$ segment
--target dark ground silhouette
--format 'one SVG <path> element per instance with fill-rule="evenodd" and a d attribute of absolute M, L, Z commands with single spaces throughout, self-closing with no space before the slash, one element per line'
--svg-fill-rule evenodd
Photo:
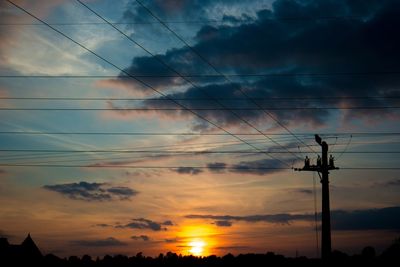
<path fill-rule="evenodd" d="M 289 258 L 270 252 L 263 254 L 241 254 L 236 256 L 229 254 L 221 257 L 213 255 L 204 257 L 184 256 L 169 252 L 166 254 L 161 254 L 157 257 L 147 257 L 140 253 L 135 256 L 130 257 L 122 255 L 111 256 L 107 255 L 102 258 L 93 259 L 89 254 L 82 257 L 72 256 L 68 258 L 60 258 L 52 254 L 43 256 L 29 234 L 21 245 L 11 245 L 6 238 L 0 238 L 0 266 L 26 266 L 71 267 L 126 267 L 130 266 L 159 267 L 167 266 L 188 267 L 216 267 L 239 266 L 243 267 L 264 266 L 361 266 L 400 266 L 400 238 L 396 240 L 380 255 L 376 255 L 374 248 L 369 246 L 364 248 L 360 254 L 351 256 L 339 251 L 333 251 L 331 256 L 328 261 L 303 257 L 293 258 Z"/>

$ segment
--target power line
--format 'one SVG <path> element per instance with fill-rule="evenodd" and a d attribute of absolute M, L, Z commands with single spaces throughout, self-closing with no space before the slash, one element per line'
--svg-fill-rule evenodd
<path fill-rule="evenodd" d="M 0 108 L 0 111 L 190 111 L 253 111 L 261 111 L 265 109 L 272 110 L 368 110 L 391 109 L 399 109 L 400 106 L 358 106 L 354 107 L 272 107 L 250 108 L 190 108 L 190 110 L 186 109 L 176 108 Z"/>
<path fill-rule="evenodd" d="M 394 70 L 390 71 L 375 71 L 353 72 L 333 72 L 311 73 L 292 73 L 294 72 L 286 73 L 230 73 L 222 74 L 224 73 L 210 74 L 186 74 L 176 75 L 166 74 L 137 74 L 133 75 L 138 78 L 174 78 L 178 77 L 193 78 L 206 78 L 241 77 L 289 77 L 304 76 L 308 77 L 339 76 L 351 76 L 390 75 L 396 75 L 400 74 L 400 71 Z M 71 78 L 75 79 L 82 78 L 108 78 L 129 79 L 133 79 L 129 76 L 117 75 L 0 75 L 0 78 L 52 78 L 56 79 L 63 78 Z"/>
<path fill-rule="evenodd" d="M 241 121 L 261 134 L 262 134 L 272 142 L 278 145 L 284 147 L 267 135 L 263 134 L 260 130 L 247 120 L 243 118 L 238 114 L 231 109 L 229 109 L 222 103 L 218 100 L 213 98 L 210 94 L 200 87 L 199 87 L 191 81 L 185 77 L 179 72 L 168 64 L 160 57 L 154 54 L 125 33 L 119 29 L 119 28 L 112 24 L 106 19 L 87 5 L 79 0 L 75 0 L 90 11 L 117 31 L 125 37 L 130 41 L 139 47 L 159 62 L 169 70 L 176 74 L 195 88 L 200 90 L 208 97 L 216 103 L 225 109 L 231 112 L 235 117 Z M 266 154 L 270 157 L 280 161 L 282 161 L 271 156 L 271 155 Z M 296 157 L 298 155 L 292 154 Z"/>
<path fill-rule="evenodd" d="M 128 97 L 124 98 L 106 97 L 10 97 L 4 96 L 0 98 L 2 100 L 55 100 L 78 101 L 117 101 L 169 101 L 169 99 L 157 98 L 134 98 Z M 346 96 L 306 97 L 298 96 L 300 97 L 275 97 L 249 97 L 253 100 L 266 101 L 277 101 L 281 100 L 288 101 L 293 101 L 316 100 L 336 100 L 359 99 L 363 100 L 370 99 L 372 100 L 377 99 L 400 99 L 400 96 Z M 173 98 L 174 100 L 179 101 L 207 101 L 211 99 L 207 98 Z M 248 98 L 225 98 L 221 97 L 215 99 L 222 100 L 237 101 L 248 100 Z"/>
<path fill-rule="evenodd" d="M 222 142 L 202 143 L 174 145 L 167 145 L 149 146 L 135 147 L 134 150 L 143 149 L 153 149 L 167 148 L 167 150 L 163 150 L 168 152 L 168 148 L 175 148 L 190 149 L 199 148 L 204 149 L 206 148 L 215 149 L 217 144 L 218 146 L 217 148 L 233 146 L 241 145 L 244 143 L 231 141 L 232 142 Z M 5 160 L 23 160 L 30 159 L 47 158 L 51 157 L 52 158 L 65 158 L 76 157 L 76 156 L 80 157 L 79 153 L 74 153 L 70 154 L 61 152 L 45 153 L 30 153 L 28 154 L 19 152 L 16 154 L 14 153 L 10 155 L 0 155 L 0 159 Z M 267 141 L 263 138 L 264 139 L 252 139 L 251 143 L 255 144 L 256 143 L 264 143 Z M 97 157 L 104 153 L 97 152 L 96 155 L 90 155 Z M 124 153 L 113 152 L 109 152 L 108 154 L 122 154 Z M 111 150 L 119 150 L 117 149 L 108 149 Z"/>
<path fill-rule="evenodd" d="M 278 167 L 273 168 L 271 167 L 258 167 L 256 168 L 244 166 L 240 167 L 232 167 L 202 166 L 143 166 L 121 165 L 103 165 L 99 164 L 91 165 L 68 165 L 58 164 L 56 165 L 50 164 L 0 164 L 1 167 L 43 167 L 66 168 L 124 168 L 147 169 L 179 169 L 183 168 L 204 169 L 216 169 L 239 170 L 245 171 L 250 170 L 292 170 L 292 168 Z M 400 167 L 351 167 L 349 168 L 345 167 L 339 169 L 344 170 L 400 170 Z"/>
<path fill-rule="evenodd" d="M 229 78 L 225 76 L 212 64 L 195 49 L 191 46 L 181 37 L 158 17 L 147 7 L 141 2 L 141 1 L 137 0 L 135 1 L 142 7 L 154 18 L 158 21 L 179 40 L 187 47 L 204 62 L 214 70 L 218 74 L 223 76 L 227 81 L 232 82 Z M 280 126 L 293 135 L 296 139 L 302 143 L 302 144 L 307 145 L 305 142 L 293 134 L 288 127 L 287 127 L 278 119 L 269 112 L 267 110 L 263 109 L 262 111 L 266 114 L 272 119 Z M 243 95 L 247 98 L 249 97 L 245 91 L 244 91 L 240 88 L 237 89 L 241 92 L 242 96 Z M 251 100 L 256 106 L 260 108 L 257 102 Z M 316 152 L 310 147 L 308 148 L 316 154 Z"/>
<path fill-rule="evenodd" d="M 267 153 L 280 154 L 294 153 L 294 151 L 275 151 L 277 150 L 269 151 L 209 151 L 208 150 L 202 151 L 173 151 L 151 150 L 128 150 L 124 149 L 116 150 L 115 149 L 111 150 L 105 149 L 101 150 L 57 150 L 39 149 L 41 150 L 33 149 L 0 149 L 0 152 L 18 152 L 51 153 L 151 153 L 162 154 L 160 153 L 169 154 L 263 154 Z M 331 154 L 399 154 L 400 151 L 339 151 L 335 152 L 331 152 Z M 310 152 L 308 152 L 302 151 L 296 153 L 306 154 Z"/>
<path fill-rule="evenodd" d="M 173 133 L 161 132 L 62 132 L 24 131 L 0 131 L 0 134 L 7 134 L 30 135 L 130 135 L 147 136 L 151 135 L 160 136 L 220 136 L 230 136 L 230 134 L 224 133 L 202 133 L 180 132 Z M 395 136 L 400 135 L 400 132 L 334 132 L 330 133 L 322 133 L 318 135 L 323 136 L 327 136 L 327 135 L 335 137 L 341 135 L 339 136 L 344 136 L 353 135 L 353 137 L 358 136 Z M 243 136 L 259 136 L 262 134 L 256 133 L 252 133 L 233 133 L 234 135 Z M 314 133 L 296 133 L 297 136 L 310 136 L 311 139 L 314 139 Z M 276 136 L 292 136 L 288 133 L 267 133 L 265 134 Z"/>
<path fill-rule="evenodd" d="M 133 78 L 140 83 L 150 89 L 164 97 L 171 100 L 177 105 L 189 111 L 196 116 L 217 128 L 229 134 L 236 139 L 244 143 L 258 151 L 260 150 L 255 146 L 249 143 L 245 140 L 239 137 L 232 134 L 227 130 L 203 116 L 193 111 L 188 108 L 182 104 L 174 100 L 167 95 L 153 87 L 139 78 L 137 78 L 126 71 L 100 55 L 78 42 L 73 39 L 61 31 L 55 28 L 23 8 L 9 0 L 6 1 L 11 4 L 35 19 L 46 25 L 51 29 L 69 40 L 98 58 L 117 69 L 121 72 L 128 76 Z"/>
<path fill-rule="evenodd" d="M 168 148 L 166 149 L 172 148 L 176 149 L 177 148 L 184 148 L 189 149 L 200 148 L 204 149 L 205 148 L 210 148 L 208 147 L 215 148 L 218 144 L 218 148 L 222 147 L 242 145 L 244 144 L 242 142 L 234 141 L 228 141 L 222 142 L 214 141 L 216 142 L 198 143 L 179 144 L 171 145 L 144 146 L 136 147 L 134 149 L 153 149 Z M 42 153 L 38 156 L 37 153 L 31 154 L 22 154 L 18 153 L 18 155 L 0 155 L 0 159 L 1 158 L 7 157 L 7 159 L 32 159 L 26 156 L 36 156 L 33 158 L 42 158 L 43 156 L 47 157 L 51 156 L 52 157 L 68 157 L 75 156 L 74 154 L 54 153 Z M 261 139 L 252 139 L 248 141 L 254 144 L 259 143 L 266 143 L 265 137 Z M 117 152 L 112 154 L 118 154 Z"/>
<path fill-rule="evenodd" d="M 342 155 L 346 153 L 349 146 L 352 140 L 352 136 L 353 137 L 351 134 L 347 144 L 346 145 L 344 149 L 339 155 L 336 160 L 337 160 L 342 157 Z"/>
<path fill-rule="evenodd" d="M 366 19 L 362 16 L 321 16 L 319 17 L 313 16 L 301 17 L 283 17 L 263 18 L 263 21 L 293 21 L 332 20 L 355 20 Z M 251 19 L 244 19 L 234 18 L 233 20 L 227 19 L 220 19 L 198 20 L 186 20 L 162 21 L 167 24 L 206 24 L 225 23 L 229 24 L 255 22 L 257 18 Z M 47 24 L 54 26 L 68 26 L 91 25 L 104 25 L 108 24 L 103 22 L 79 21 L 73 22 L 50 22 Z M 121 22 L 110 22 L 111 24 L 116 25 L 134 25 L 159 24 L 159 21 L 147 21 L 139 20 L 141 21 Z M 39 23 L 0 23 L 0 26 L 43 26 L 43 24 Z M 389 19 L 397 19 L 392 17 Z"/>

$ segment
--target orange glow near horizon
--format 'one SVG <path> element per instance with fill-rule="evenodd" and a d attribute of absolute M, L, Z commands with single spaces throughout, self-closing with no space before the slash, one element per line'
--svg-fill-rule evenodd
<path fill-rule="evenodd" d="M 180 252 L 183 254 L 187 254 L 197 256 L 204 256 L 212 254 L 213 248 L 218 243 L 216 239 L 216 233 L 215 229 L 211 226 L 207 225 L 188 225 L 190 226 L 185 226 L 181 228 L 181 230 L 177 233 L 178 237 L 181 241 L 181 245 L 184 249 Z"/>
<path fill-rule="evenodd" d="M 187 245 L 191 248 L 190 249 L 189 251 L 192 255 L 197 256 L 202 256 L 204 251 L 204 246 L 205 248 L 206 244 L 204 241 L 200 240 L 196 240 L 191 242 Z"/>

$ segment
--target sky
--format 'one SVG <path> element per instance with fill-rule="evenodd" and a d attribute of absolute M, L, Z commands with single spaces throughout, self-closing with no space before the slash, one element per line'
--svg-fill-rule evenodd
<path fill-rule="evenodd" d="M 326 141 L 339 169 L 330 172 L 330 187 L 332 226 L 332 248 L 349 253 L 359 253 L 364 246 L 372 245 L 380 252 L 400 235 L 400 179 L 399 175 L 400 129 L 400 71 L 399 2 L 395 0 L 274 0 L 267 1 L 199 0 L 44 1 L 13 0 L 0 2 L 0 235 L 8 238 L 11 243 L 20 243 L 29 232 L 42 251 L 62 256 L 119 254 L 134 255 L 139 252 L 152 256 L 170 251 L 186 255 L 218 255 L 273 251 L 287 256 L 302 255 L 317 257 L 320 222 L 315 222 L 315 212 L 320 213 L 321 192 L 318 173 L 296 172 L 291 168 L 301 168 L 307 155 L 314 165 L 321 148 L 314 140 L 314 134 L 319 134 Z"/>

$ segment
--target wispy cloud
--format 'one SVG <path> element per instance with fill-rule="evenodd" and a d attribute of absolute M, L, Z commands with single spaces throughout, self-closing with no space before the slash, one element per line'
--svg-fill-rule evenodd
<path fill-rule="evenodd" d="M 379 230 L 400 230 L 400 207 L 386 207 L 388 208 L 347 211 L 341 210 L 335 210 L 331 212 L 332 224 L 332 228 L 335 230 L 372 230 L 370 229 Z M 296 214 L 282 213 L 280 214 L 250 215 L 246 216 L 218 215 L 186 215 L 185 218 L 192 219 L 200 219 L 222 221 L 224 225 L 226 221 L 230 222 L 234 221 L 252 223 L 262 222 L 271 223 L 289 224 L 290 222 L 297 221 L 310 221 L 314 220 L 314 214 Z"/>
<path fill-rule="evenodd" d="M 115 186 L 105 183 L 96 183 L 81 182 L 77 183 L 73 183 L 53 185 L 46 185 L 42 187 L 47 190 L 56 192 L 61 194 L 71 199 L 77 200 L 92 201 L 101 201 L 124 200 L 128 200 L 132 197 L 138 194 L 138 192 L 128 187 Z"/>
<path fill-rule="evenodd" d="M 131 222 L 124 224 L 119 224 L 114 227 L 119 228 L 138 229 L 148 229 L 154 231 L 165 231 L 168 229 L 164 226 L 169 226 L 173 225 L 172 221 L 158 222 L 143 218 L 135 218 L 137 219 L 132 219 Z"/>
<path fill-rule="evenodd" d="M 219 221 L 215 221 L 215 225 L 219 227 L 228 227 L 232 226 L 232 222 L 227 220 L 217 220 Z"/>
<path fill-rule="evenodd" d="M 202 170 L 198 168 L 190 167 L 180 167 L 177 169 L 175 169 L 176 172 L 180 174 L 187 174 L 196 175 L 202 172 Z"/>
<path fill-rule="evenodd" d="M 151 239 L 146 235 L 141 235 L 139 236 L 131 236 L 131 239 L 136 240 L 148 241 Z"/>

